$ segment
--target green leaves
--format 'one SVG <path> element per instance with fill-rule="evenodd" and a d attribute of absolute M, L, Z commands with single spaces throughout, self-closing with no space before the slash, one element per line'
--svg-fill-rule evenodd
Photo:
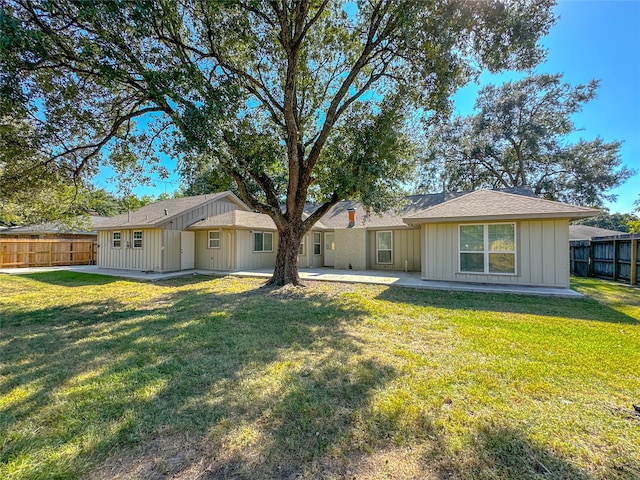
<path fill-rule="evenodd" d="M 455 119 L 435 132 L 432 141 L 432 153 L 441 162 L 437 175 L 441 175 L 451 189 L 471 190 L 478 188 L 513 187 L 530 186 L 539 197 L 591 206 L 601 206 L 604 200 L 613 199 L 606 192 L 628 178 L 633 173 L 621 165 L 619 154 L 620 142 L 604 142 L 600 137 L 590 141 L 581 139 L 575 144 L 570 144 L 567 136 L 576 130 L 571 116 L 582 109 L 582 105 L 595 97 L 598 81 L 573 87 L 562 82 L 562 75 L 530 75 L 518 82 L 508 82 L 501 86 L 488 85 L 480 90 L 476 103 L 477 114 Z"/>

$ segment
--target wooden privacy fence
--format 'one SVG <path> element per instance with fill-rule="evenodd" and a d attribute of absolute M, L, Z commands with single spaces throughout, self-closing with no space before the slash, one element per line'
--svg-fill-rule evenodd
<path fill-rule="evenodd" d="M 14 268 L 44 266 L 83 265 L 94 264 L 96 259 L 96 242 L 91 240 L 63 239 L 24 239 L 9 238 L 0 240 L 0 268 Z"/>
<path fill-rule="evenodd" d="M 570 240 L 570 270 L 573 275 L 584 277 L 597 277 L 606 279 L 627 281 L 632 285 L 636 285 L 640 280 L 640 244 L 640 234 L 631 234 L 612 237 L 597 237 L 591 240 Z"/>

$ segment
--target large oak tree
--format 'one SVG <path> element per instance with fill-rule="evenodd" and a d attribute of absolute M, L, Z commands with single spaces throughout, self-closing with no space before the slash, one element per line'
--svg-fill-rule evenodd
<path fill-rule="evenodd" d="M 536 44 L 553 23 L 552 0 L 374 0 L 350 2 L 326 0 L 3 0 L 0 16 L 2 114 L 27 119 L 37 133 L 38 162 L 74 176 L 90 173 L 101 163 L 109 163 L 121 171 L 138 168 L 142 161 L 151 166 L 161 151 L 174 156 L 181 166 L 203 161 L 235 181 L 242 199 L 255 210 L 272 216 L 280 238 L 272 284 L 298 283 L 297 252 L 300 239 L 332 205 L 344 198 L 359 199 L 375 209 L 385 208 L 396 188 L 410 170 L 414 154 L 408 125 L 447 111 L 451 94 L 483 69 L 528 68 L 538 63 L 543 54 Z M 304 203 L 311 198 L 320 203 L 318 209 L 308 217 L 303 216 Z"/>
<path fill-rule="evenodd" d="M 603 201 L 614 199 L 607 191 L 625 181 L 633 172 L 623 166 L 620 157 L 620 142 L 606 142 L 601 139 L 571 141 L 571 137 L 576 131 L 572 116 L 581 110 L 584 104 L 595 98 L 598 82 L 592 81 L 585 85 L 572 86 L 563 82 L 561 75 L 539 74 L 499 86 L 487 85 L 479 91 L 475 106 L 476 113 L 455 118 L 438 129 L 431 139 L 432 156 L 438 160 L 428 167 L 432 181 L 435 177 L 451 189 L 473 190 L 478 188 L 531 187 L 539 197 L 589 206 L 603 206 Z"/>

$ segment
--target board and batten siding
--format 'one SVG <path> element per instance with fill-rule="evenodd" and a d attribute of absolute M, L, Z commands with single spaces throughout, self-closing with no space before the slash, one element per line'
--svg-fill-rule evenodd
<path fill-rule="evenodd" d="M 214 229 L 209 230 L 197 230 L 195 233 L 196 268 L 200 269 L 217 270 L 231 270 L 235 268 L 234 255 L 234 240 L 235 234 L 234 230 Z M 220 248 L 209 248 L 208 231 L 220 231 Z"/>
<path fill-rule="evenodd" d="M 273 252 L 254 252 L 253 235 L 253 231 L 245 230 L 235 230 L 236 246 L 236 269 L 243 269 L 271 268 L 275 266 L 278 242 L 278 236 L 277 232 L 273 232 Z"/>
<path fill-rule="evenodd" d="M 489 223 L 516 223 L 516 275 L 459 273 L 458 230 L 459 223 L 423 224 L 421 229 L 423 242 L 422 269 L 422 279 L 427 280 L 454 281 L 482 283 L 514 284 L 555 287 L 569 287 L 569 221 L 565 219 L 555 220 L 526 220 L 511 222 L 485 222 Z"/>
<path fill-rule="evenodd" d="M 162 231 L 159 229 L 135 229 L 135 231 L 143 231 L 143 237 L 142 248 L 133 248 L 133 229 L 116 229 L 109 231 L 98 231 L 98 249 L 97 262 L 99 267 L 108 268 L 144 271 L 163 271 L 162 260 Z M 112 235 L 115 230 L 121 232 L 121 248 L 113 248 L 112 243 Z"/>
<path fill-rule="evenodd" d="M 323 267 L 323 241 L 322 243 L 323 236 L 321 232 L 320 233 L 321 246 L 319 255 L 314 254 L 314 231 L 311 231 L 304 235 L 302 242 L 304 245 L 304 255 L 298 255 L 298 268 L 308 268 Z"/>
<path fill-rule="evenodd" d="M 192 209 L 170 220 L 159 225 L 160 229 L 171 230 L 185 230 L 191 225 L 206 218 L 222 214 L 231 211 L 239 209 L 238 205 L 228 200 L 221 199 L 214 202 L 204 204 L 197 208 Z M 172 216 L 170 210 L 167 215 Z"/>
<path fill-rule="evenodd" d="M 369 249 L 368 268 L 374 270 L 383 270 L 404 271 L 406 266 L 406 271 L 420 271 L 421 265 L 421 248 L 420 237 L 421 231 L 418 229 L 404 229 L 400 230 L 391 230 L 392 234 L 392 264 L 378 264 L 377 261 L 376 231 L 368 231 L 369 239 L 368 243 Z M 389 230 L 379 230 L 383 232 Z"/>

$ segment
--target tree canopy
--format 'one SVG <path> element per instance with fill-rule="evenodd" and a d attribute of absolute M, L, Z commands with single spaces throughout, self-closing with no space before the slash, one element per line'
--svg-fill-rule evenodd
<path fill-rule="evenodd" d="M 73 179 L 107 163 L 122 172 L 158 165 L 159 151 L 174 157 L 180 167 L 204 160 L 223 177 L 232 177 L 243 200 L 255 210 L 272 216 L 280 234 L 273 283 L 297 282 L 297 250 L 301 236 L 333 205 L 343 198 L 359 199 L 376 210 L 392 202 L 400 180 L 412 170 L 411 123 L 448 111 L 450 94 L 484 69 L 530 68 L 545 55 L 536 43 L 554 22 L 551 0 L 498 1 L 440 0 L 383 0 L 348 2 L 336 0 L 186 0 L 178 2 L 163 0 L 5 0 L 0 13 L 0 87 L 2 114 L 25 119 L 34 131 L 37 162 Z M 311 198 L 320 203 L 317 211 L 303 219 L 304 203 Z"/>
<path fill-rule="evenodd" d="M 431 155 L 438 161 L 428 169 L 429 181 L 443 182 L 451 189 L 471 190 L 478 188 L 514 187 L 529 186 L 542 198 L 590 206 L 603 206 L 603 201 L 615 198 L 606 192 L 624 182 L 633 172 L 622 165 L 619 153 L 621 142 L 606 142 L 600 138 L 589 140 L 580 139 L 573 144 L 568 137 L 577 130 L 571 117 L 596 96 L 598 82 L 594 81 L 573 87 L 562 81 L 562 75 L 529 75 L 520 81 L 508 82 L 501 86 L 488 85 L 480 90 L 475 104 L 476 114 L 458 117 L 436 130 L 432 138 Z"/>

